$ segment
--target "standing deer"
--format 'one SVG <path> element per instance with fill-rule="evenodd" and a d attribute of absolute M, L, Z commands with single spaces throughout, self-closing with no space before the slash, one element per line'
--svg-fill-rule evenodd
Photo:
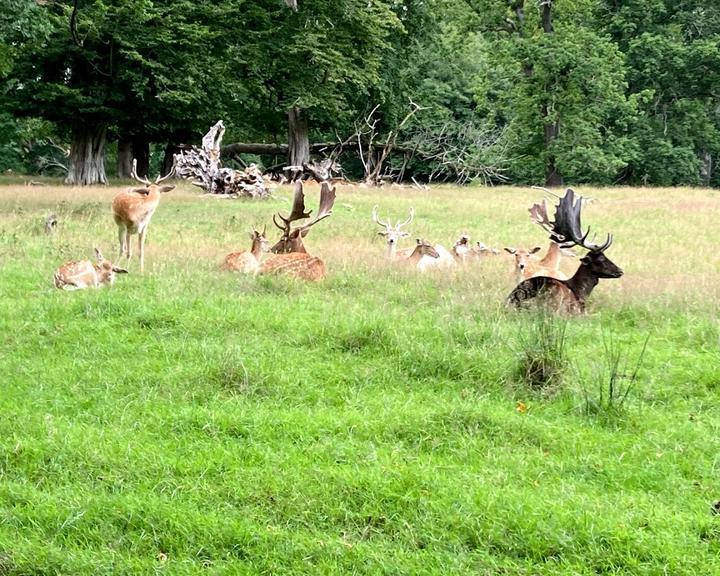
<path fill-rule="evenodd" d="M 264 227 L 262 233 L 254 229 L 249 235 L 251 240 L 251 247 L 249 251 L 234 252 L 227 255 L 221 268 L 227 270 L 231 270 L 246 273 L 255 273 L 259 268 L 262 254 L 268 250 L 268 243 L 266 237 L 266 228 Z"/>
<path fill-rule="evenodd" d="M 144 245 L 150 221 L 161 199 L 161 194 L 169 192 L 174 189 L 175 185 L 158 185 L 174 174 L 174 168 L 164 177 L 158 176 L 154 183 L 137 175 L 137 161 L 133 160 L 132 177 L 141 183 L 143 187 L 135 187 L 119 193 L 113 198 L 112 205 L 113 216 L 118 229 L 119 247 L 119 258 L 125 255 L 129 263 L 131 256 L 130 236 L 138 233 L 138 248 L 140 260 L 140 271 L 144 271 Z"/>
<path fill-rule="evenodd" d="M 620 278 L 624 272 L 603 253 L 612 245 L 613 237 L 609 233 L 603 245 L 587 242 L 590 229 L 583 233 L 581 223 L 582 196 L 578 198 L 576 203 L 574 190 L 568 188 L 556 207 L 554 223 L 545 218 L 541 225 L 551 234 L 551 239 L 558 242 L 562 248 L 577 246 L 587 249 L 588 253 L 580 260 L 580 267 L 571 279 L 561 280 L 547 276 L 538 276 L 522 281 L 510 294 L 507 299 L 508 306 L 521 307 L 532 299 L 542 296 L 555 310 L 572 314 L 584 312 L 586 300 L 601 278 Z"/>
<path fill-rule="evenodd" d="M 326 277 L 324 262 L 320 258 L 309 255 L 304 246 L 303 239 L 308 233 L 311 227 L 331 215 L 336 193 L 335 187 L 331 188 L 327 182 L 322 182 L 318 213 L 314 218 L 307 223 L 301 226 L 292 227 L 291 223 L 311 217 L 311 211 L 306 212 L 304 200 L 303 183 L 296 181 L 293 205 L 290 215 L 286 218 L 279 214 L 273 215 L 273 222 L 282 232 L 280 240 L 270 249 L 275 255 L 262 262 L 258 270 L 258 274 L 286 274 L 297 278 L 309 280 L 320 280 Z M 278 218 L 282 221 L 282 225 L 278 223 Z"/>
<path fill-rule="evenodd" d="M 82 289 L 90 287 L 97 288 L 107 284 L 111 285 L 115 282 L 115 273 L 128 273 L 126 269 L 115 266 L 109 261 L 105 259 L 99 249 L 95 248 L 95 252 L 97 263 L 95 264 L 88 260 L 82 261 L 73 261 L 63 264 L 55 273 L 53 278 L 55 287 L 67 290 L 73 290 Z"/>

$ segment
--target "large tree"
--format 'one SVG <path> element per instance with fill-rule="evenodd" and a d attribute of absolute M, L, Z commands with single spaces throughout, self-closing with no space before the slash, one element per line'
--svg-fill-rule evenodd
<path fill-rule="evenodd" d="M 171 0 L 157 4 L 142 0 L 112 3 L 74 0 L 70 2 L 43 3 L 41 16 L 47 21 L 51 31 L 47 36 L 26 39 L 12 73 L 18 79 L 9 93 L 18 113 L 44 117 L 71 130 L 70 168 L 66 181 L 73 184 L 105 183 L 104 149 L 109 132 L 122 141 L 120 149 L 146 160 L 149 142 L 175 134 L 201 134 L 222 110 L 237 82 L 224 71 L 221 36 L 224 27 L 212 28 L 216 22 L 223 22 L 222 7 L 185 0 Z"/>

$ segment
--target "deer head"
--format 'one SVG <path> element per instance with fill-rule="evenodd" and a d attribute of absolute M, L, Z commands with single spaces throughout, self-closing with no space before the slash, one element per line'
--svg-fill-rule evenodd
<path fill-rule="evenodd" d="M 540 225 L 550 233 L 551 239 L 558 243 L 562 248 L 571 248 L 575 246 L 585 248 L 589 252 L 580 260 L 581 266 L 597 278 L 618 278 L 623 275 L 623 271 L 606 257 L 604 253 L 613 243 L 612 235 L 608 234 L 604 243 L 598 244 L 587 240 L 590 233 L 590 227 L 583 233 L 581 223 L 581 213 L 583 201 L 582 197 L 575 198 L 574 190 L 568 188 L 556 207 L 554 223 L 547 219 Z"/>
<path fill-rule="evenodd" d="M 159 186 L 159 184 L 173 176 L 175 172 L 175 168 L 174 164 L 168 175 L 162 176 L 158 175 L 155 182 L 150 182 L 147 178 L 138 176 L 137 171 L 137 159 L 133 159 L 133 167 L 130 175 L 137 181 L 144 185 L 141 187 L 135 187 L 129 191 L 149 195 L 153 192 L 166 193 L 171 191 L 176 187 L 173 185 L 167 185 Z"/>
<path fill-rule="evenodd" d="M 311 227 L 331 215 L 336 193 L 335 187 L 331 188 L 327 182 L 321 182 L 321 193 L 318 212 L 314 218 L 306 224 L 293 228 L 291 223 L 311 217 L 311 211 L 305 212 L 304 195 L 302 182 L 296 181 L 293 205 L 290 215 L 286 218 L 278 213 L 273 216 L 273 222 L 282 232 L 281 238 L 270 250 L 274 253 L 306 252 L 302 239 L 307 235 Z M 278 223 L 278 217 L 283 224 Z"/>
<path fill-rule="evenodd" d="M 529 264 L 531 262 L 532 256 L 541 250 L 541 246 L 536 246 L 528 250 L 528 249 L 505 247 L 504 250 L 515 257 L 516 265 L 516 269 L 521 275 Z"/>
<path fill-rule="evenodd" d="M 97 272 L 98 278 L 98 282 L 102 284 L 111 284 L 115 282 L 115 273 L 128 273 L 127 269 L 119 267 L 115 265 L 104 257 L 99 248 L 95 247 L 94 250 L 97 262 L 95 266 L 94 266 Z"/>
<path fill-rule="evenodd" d="M 267 252 L 269 249 L 269 244 L 266 237 L 266 226 L 264 226 L 262 232 L 254 229 L 249 234 L 250 239 L 252 243 L 251 246 L 251 252 L 257 256 L 258 256 L 263 252 Z"/>
<path fill-rule="evenodd" d="M 408 225 L 412 222 L 414 215 L 414 210 L 411 206 L 409 216 L 405 221 L 398 221 L 394 226 L 389 222 L 385 222 L 379 219 L 377 212 L 378 206 L 374 205 L 372 213 L 372 219 L 377 225 L 386 228 L 378 232 L 378 235 L 385 237 L 387 241 L 389 254 L 393 255 L 400 239 L 401 238 L 409 236 L 408 232 L 402 230 L 403 227 Z"/>

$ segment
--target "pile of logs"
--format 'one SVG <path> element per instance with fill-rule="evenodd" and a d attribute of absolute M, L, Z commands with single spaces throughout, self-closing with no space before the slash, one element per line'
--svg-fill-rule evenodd
<path fill-rule="evenodd" d="M 220 161 L 220 146 L 225 129 L 223 122 L 219 120 L 202 139 L 202 148 L 192 147 L 174 155 L 175 169 L 177 176 L 190 180 L 192 184 L 201 188 L 210 194 L 216 194 L 234 198 L 246 197 L 253 198 L 264 198 L 269 196 L 269 191 L 265 183 L 262 172 L 253 163 L 243 170 L 235 170 L 230 168 L 222 167 Z"/>

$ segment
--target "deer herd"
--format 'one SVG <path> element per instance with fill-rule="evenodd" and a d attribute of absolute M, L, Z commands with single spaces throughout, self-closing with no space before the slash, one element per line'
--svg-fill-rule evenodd
<path fill-rule="evenodd" d="M 520 308 L 537 301 L 557 311 L 572 314 L 584 312 L 586 300 L 601 278 L 619 278 L 624 272 L 604 254 L 612 243 L 612 234 L 601 245 L 588 241 L 589 229 L 583 234 L 580 217 L 584 199 L 568 188 L 555 207 L 554 221 L 548 217 L 546 201 L 534 204 L 529 210 L 531 220 L 549 234 L 549 244 L 544 256 L 539 258 L 540 246 L 530 248 L 508 247 L 503 249 L 514 257 L 514 268 L 517 284 L 505 301 L 509 306 Z M 281 233 L 279 240 L 270 248 L 266 228 L 250 232 L 250 250 L 228 253 L 221 265 L 223 270 L 256 275 L 282 274 L 304 280 L 317 281 L 326 277 L 326 269 L 322 259 L 307 252 L 304 241 L 312 227 L 332 215 L 337 190 L 327 182 L 321 182 L 319 206 L 315 215 L 306 210 L 303 183 L 296 181 L 291 211 L 287 216 L 277 213 L 271 218 Z M 432 269 L 460 267 L 501 252 L 478 241 L 473 245 L 468 234 L 462 234 L 450 250 L 417 237 L 413 248 L 399 249 L 400 241 L 410 235 L 407 230 L 416 215 L 411 207 L 408 217 L 393 224 L 390 220 L 381 220 L 375 205 L 370 218 L 379 228 L 378 233 L 387 243 L 387 260 L 392 265 L 406 266 L 421 272 Z M 132 175 L 143 186 L 130 188 L 117 194 L 112 201 L 112 214 L 118 229 L 119 259 L 131 259 L 131 235 L 137 234 L 140 271 L 144 270 L 144 246 L 150 222 L 163 194 L 172 191 L 175 186 L 161 183 L 173 176 L 174 170 L 153 182 L 139 176 L 134 162 Z M 104 258 L 100 250 L 95 248 L 97 263 L 86 261 L 67 262 L 56 271 L 53 278 L 55 287 L 70 290 L 113 284 L 116 274 L 128 272 Z M 580 260 L 576 272 L 570 278 L 559 269 L 562 258 L 575 258 L 574 246 L 589 251 Z"/>

